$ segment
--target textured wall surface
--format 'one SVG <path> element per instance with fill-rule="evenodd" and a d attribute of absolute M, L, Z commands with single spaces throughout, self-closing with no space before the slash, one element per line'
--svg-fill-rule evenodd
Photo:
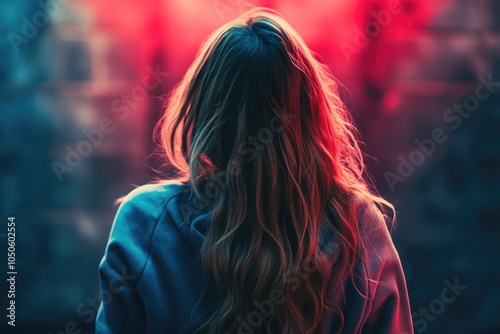
<path fill-rule="evenodd" d="M 380 191 L 394 203 L 398 212 L 398 225 L 393 235 L 406 272 L 416 333 L 496 333 L 500 331 L 500 321 L 497 316 L 500 309 L 500 266 L 498 237 L 500 233 L 500 38 L 499 31 L 500 10 L 499 1 L 450 1 L 434 12 L 431 19 L 421 25 L 419 34 L 393 40 L 381 39 L 364 57 L 376 63 L 372 56 L 383 53 L 384 59 L 378 61 L 387 65 L 386 76 L 380 75 L 381 80 L 361 80 L 366 103 L 355 109 L 369 153 L 379 160 L 369 163 Z M 446 281 L 460 285 L 461 289 L 449 304 L 442 298 L 442 290 L 448 287 Z M 369 78 L 381 68 L 366 65 Z M 370 105 L 377 107 L 371 111 L 376 114 L 366 118 Z"/>

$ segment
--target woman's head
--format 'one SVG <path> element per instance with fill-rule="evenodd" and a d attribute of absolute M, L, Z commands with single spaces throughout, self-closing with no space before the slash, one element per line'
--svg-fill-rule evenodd
<path fill-rule="evenodd" d="M 370 193 L 363 177 L 363 158 L 357 142 L 356 131 L 337 93 L 336 84 L 326 67 L 317 61 L 295 30 L 273 11 L 257 8 L 220 28 L 206 40 L 185 76 L 170 96 L 164 117 L 157 130 L 167 156 L 184 181 L 189 181 L 194 191 L 212 210 L 210 227 L 202 249 L 202 263 L 217 287 L 221 301 L 203 328 L 206 333 L 234 330 L 238 324 L 234 319 L 252 312 L 254 300 L 264 300 L 273 289 L 280 289 L 286 299 L 255 333 L 278 328 L 285 333 L 310 333 L 320 320 L 323 309 L 328 303 L 324 295 L 332 265 L 317 243 L 323 227 L 331 230 L 340 245 L 341 256 L 335 266 L 334 281 L 338 283 L 350 275 L 357 255 L 358 239 L 357 221 L 360 204 L 385 202 Z M 299 286 L 298 291 L 291 291 L 285 281 L 308 261 L 314 261 L 315 269 Z M 325 212 L 329 207 L 333 213 L 325 223 Z"/>
<path fill-rule="evenodd" d="M 238 163 L 248 163 L 275 146 L 287 157 L 302 157 L 308 155 L 315 159 L 292 161 L 298 169 L 307 169 L 307 165 L 319 158 L 333 162 L 342 156 L 342 151 L 356 145 L 352 132 L 353 128 L 346 120 L 346 113 L 336 93 L 335 84 L 322 64 L 317 61 L 299 36 L 281 17 L 269 10 L 256 9 L 219 29 L 207 39 L 185 77 L 175 91 L 167 110 L 163 143 L 170 159 L 181 172 L 196 178 L 212 168 L 229 172 L 233 169 L 239 169 Z M 356 151 L 352 158 L 358 159 L 360 154 Z M 337 172 L 333 165 L 324 167 L 332 167 L 331 173 Z M 210 166 L 202 165 L 210 162 Z"/>

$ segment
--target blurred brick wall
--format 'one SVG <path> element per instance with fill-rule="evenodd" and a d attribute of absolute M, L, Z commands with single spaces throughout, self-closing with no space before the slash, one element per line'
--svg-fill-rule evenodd
<path fill-rule="evenodd" d="M 394 236 L 406 273 L 414 317 L 416 333 L 500 333 L 500 320 L 497 315 L 500 310 L 500 245 L 497 241 L 500 229 L 500 2 L 483 0 L 455 0 L 443 2 L 431 20 L 420 25 L 415 34 L 392 39 L 382 34 L 371 41 L 370 45 L 361 56 L 362 61 L 358 97 L 364 96 L 354 110 L 370 155 L 378 160 L 370 160 L 370 169 L 382 194 L 394 202 L 398 213 L 398 223 Z M 445 279 L 453 283 L 455 277 L 460 285 L 466 285 L 467 289 L 450 304 L 440 301 Z M 487 81 L 490 75 L 497 84 L 490 92 L 482 83 L 481 77 Z M 453 110 L 455 105 L 469 103 L 470 112 L 463 106 L 463 116 Z M 440 142 L 430 143 L 433 131 L 438 131 Z M 418 146 L 416 141 L 427 143 L 428 153 Z M 374 77 L 381 65 L 385 66 L 380 78 Z M 480 94 L 489 96 L 483 99 L 475 98 L 478 85 Z M 397 182 L 389 178 L 389 172 L 401 177 Z M 403 167 L 400 157 L 412 165 Z M 365 1 L 368 8 L 374 1 Z"/>
<path fill-rule="evenodd" d="M 133 188 L 132 184 L 141 184 L 148 181 L 145 163 L 149 147 L 150 126 L 146 121 L 146 114 L 153 92 L 135 88 L 141 85 L 148 69 L 155 66 L 144 53 L 141 45 L 106 28 L 106 22 L 94 13 L 88 1 L 42 1 L 51 4 L 45 9 L 39 2 L 22 0 L 2 5 L 1 30 L 2 35 L 0 73 L 1 82 L 0 99 L 0 186 L 2 219 L 12 214 L 17 216 L 17 261 L 18 265 L 17 324 L 16 333 L 46 332 L 63 333 L 68 323 L 75 321 L 79 329 L 92 331 L 93 322 L 89 315 L 82 316 L 77 310 L 92 310 L 90 299 L 97 296 L 97 266 L 101 258 L 116 208 L 112 202 Z M 136 93 L 125 109 L 124 101 L 113 104 L 115 100 Z M 77 151 L 79 158 L 73 153 L 68 164 L 68 153 Z M 92 142 L 84 131 L 91 134 Z M 2 255 L 6 251 L 1 243 Z"/>

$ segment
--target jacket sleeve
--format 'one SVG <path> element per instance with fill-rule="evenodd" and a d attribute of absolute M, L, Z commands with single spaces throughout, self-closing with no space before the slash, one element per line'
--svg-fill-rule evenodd
<path fill-rule="evenodd" d="M 121 204 L 115 217 L 104 256 L 99 266 L 99 279 L 101 300 L 96 320 L 96 334 L 111 334 L 146 333 L 146 314 L 144 305 L 138 290 L 137 285 L 148 260 L 148 252 L 150 237 L 157 218 L 148 200 L 148 195 L 143 186 L 131 192 Z"/>
<path fill-rule="evenodd" d="M 362 328 L 362 333 L 367 333 L 374 334 L 379 333 L 414 334 L 408 293 L 405 278 L 400 259 L 392 240 L 387 227 L 384 222 L 379 219 L 372 220 L 366 219 L 374 225 L 364 227 L 364 240 L 366 255 L 365 259 L 367 272 L 369 296 L 371 300 L 365 316 L 365 321 Z"/>

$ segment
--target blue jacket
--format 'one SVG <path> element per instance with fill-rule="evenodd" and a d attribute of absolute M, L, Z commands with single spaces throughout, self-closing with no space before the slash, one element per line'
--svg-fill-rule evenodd
<path fill-rule="evenodd" d="M 117 212 L 104 256 L 99 267 L 99 276 L 102 299 L 96 322 L 96 334 L 150 334 L 193 333 L 200 322 L 191 323 L 196 319 L 203 320 L 209 307 L 218 299 L 212 282 L 203 287 L 203 274 L 199 257 L 200 248 L 205 236 L 209 213 L 189 205 L 186 185 L 173 183 L 145 185 L 134 190 L 124 199 Z M 336 289 L 328 292 L 329 298 L 341 308 L 345 318 L 344 333 L 389 333 L 408 334 L 413 333 L 413 329 L 407 289 L 401 263 L 386 226 L 379 223 L 365 222 L 360 225 L 365 251 L 356 266 L 356 273 L 360 279 L 356 287 L 347 279 L 343 289 Z M 320 333 L 336 333 L 340 321 L 337 314 L 328 310 L 323 314 Z M 242 330 L 238 333 L 251 333 L 251 328 L 245 319 L 239 319 Z"/>

